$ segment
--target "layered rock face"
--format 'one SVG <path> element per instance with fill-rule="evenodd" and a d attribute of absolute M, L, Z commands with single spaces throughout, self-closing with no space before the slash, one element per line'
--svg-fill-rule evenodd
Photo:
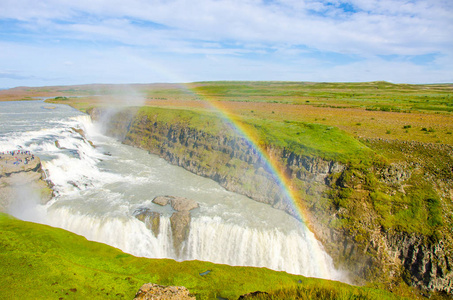
<path fill-rule="evenodd" d="M 366 280 L 380 280 L 391 286 L 403 278 L 408 284 L 434 291 L 453 292 L 453 273 L 451 259 L 451 247 L 435 241 L 430 242 L 422 235 L 410 235 L 398 232 L 386 232 L 377 221 L 379 217 L 369 202 L 370 191 L 364 189 L 367 180 L 354 175 L 349 166 L 317 157 L 304 156 L 285 149 L 267 146 L 266 153 L 285 168 L 285 172 L 301 199 L 300 205 L 306 208 L 306 221 L 339 268 L 347 270 L 358 284 Z M 269 204 L 285 211 L 297 218 L 301 218 L 283 193 L 273 173 L 248 141 L 231 130 L 226 129 L 215 135 L 183 124 L 168 124 L 152 117 L 136 115 L 134 110 L 105 114 L 99 109 L 94 109 L 90 113 L 94 119 L 103 120 L 107 133 L 118 138 L 126 144 L 142 148 L 194 173 L 214 180 L 227 189 L 247 196 L 257 201 Z M 352 190 L 355 196 L 351 201 L 361 202 L 353 208 L 359 222 L 348 227 L 341 227 L 345 208 L 331 200 L 329 196 L 342 190 Z M 392 188 L 411 176 L 401 166 L 395 165 L 378 171 L 382 183 L 388 185 Z"/>
<path fill-rule="evenodd" d="M 49 201 L 52 197 L 53 193 L 50 182 L 45 180 L 45 173 L 42 167 L 39 157 L 29 154 L 22 153 L 9 154 L 11 153 L 0 154 L 0 211 L 7 212 L 14 201 L 24 197 L 28 198 L 32 197 L 43 204 Z"/>
<path fill-rule="evenodd" d="M 394 233 L 396 234 L 388 234 L 389 247 L 397 256 L 404 268 L 402 276 L 405 281 L 409 284 L 413 284 L 421 287 L 425 287 L 429 290 L 442 291 L 452 294 L 453 278 L 452 268 L 453 264 L 453 253 L 452 249 L 448 249 L 445 245 L 443 241 L 433 241 L 426 237 L 413 234 Z"/>

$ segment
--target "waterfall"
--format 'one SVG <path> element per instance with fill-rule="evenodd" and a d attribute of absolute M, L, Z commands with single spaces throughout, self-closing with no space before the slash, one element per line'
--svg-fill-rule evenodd
<path fill-rule="evenodd" d="M 308 276 L 340 280 L 342 275 L 333 267 L 332 261 L 306 226 L 283 212 L 243 196 L 225 190 L 212 180 L 194 175 L 144 151 L 124 145 L 102 134 L 87 116 L 61 105 L 57 105 L 52 114 L 28 115 L 11 115 L 10 119 L 14 132 L 0 130 L 0 149 L 4 150 L 20 148 L 28 150 L 40 156 L 49 178 L 55 185 L 56 197 L 43 206 L 38 201 L 28 204 L 27 213 L 18 208 L 13 214 L 17 217 L 65 229 L 84 236 L 90 240 L 105 243 L 137 256 L 153 258 L 170 258 L 178 260 L 202 260 L 231 265 L 265 267 L 276 270 Z M 170 217 L 173 212 L 171 208 L 158 206 L 151 201 L 158 195 L 172 195 L 190 198 L 198 202 L 201 207 L 192 211 L 189 232 L 179 251 L 174 250 Z M 157 236 L 133 215 L 138 208 L 146 208 L 160 213 L 159 230 Z M 28 105 L 26 111 L 40 111 L 40 102 L 17 104 Z"/>

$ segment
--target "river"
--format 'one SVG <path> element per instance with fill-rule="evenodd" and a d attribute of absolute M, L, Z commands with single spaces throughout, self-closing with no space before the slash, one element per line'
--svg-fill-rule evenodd
<path fill-rule="evenodd" d="M 54 183 L 55 197 L 45 205 L 39 204 L 39 200 L 32 197 L 17 199 L 9 213 L 18 218 L 62 228 L 83 236 L 90 240 L 106 243 L 133 255 L 154 258 L 171 258 L 177 260 L 202 260 L 232 265 L 264 267 L 312 277 L 340 280 L 342 275 L 333 267 L 331 258 L 324 252 L 320 244 L 306 226 L 284 212 L 235 193 L 227 191 L 214 181 L 193 174 L 145 151 L 122 144 L 102 133 L 98 124 L 92 124 L 90 117 L 68 106 L 46 103 L 42 101 L 22 101 L 18 102 L 0 102 L 0 151 L 26 149 L 40 157 L 49 179 Z M 183 244 L 181 252 L 177 255 L 173 247 L 170 223 L 171 207 L 162 207 L 151 202 L 153 198 L 162 195 L 182 196 L 197 201 L 201 206 L 193 211 L 189 234 Z M 161 213 L 159 233 L 157 237 L 143 223 L 133 216 L 141 208 L 148 208 Z"/>

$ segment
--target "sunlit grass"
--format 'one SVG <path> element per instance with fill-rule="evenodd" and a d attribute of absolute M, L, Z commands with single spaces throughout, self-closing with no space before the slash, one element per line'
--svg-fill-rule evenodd
<path fill-rule="evenodd" d="M 99 243 L 87 241 L 85 238 L 64 230 L 38 224 L 17 220 L 5 214 L 0 214 L 0 299 L 111 299 L 132 299 L 141 285 L 148 282 L 166 285 L 186 286 L 198 299 L 214 299 L 219 296 L 228 299 L 237 299 L 240 295 L 258 290 L 279 293 L 278 290 L 285 290 L 288 295 L 300 289 L 322 291 L 322 294 L 311 292 L 311 295 L 321 295 L 310 299 L 322 299 L 325 294 L 350 296 L 361 295 L 361 299 L 398 299 L 392 294 L 385 291 L 362 287 L 355 287 L 341 283 L 318 279 L 311 279 L 263 268 L 235 267 L 198 261 L 177 262 L 169 259 L 150 259 L 135 257 L 112 247 Z M 199 274 L 208 270 L 212 272 L 203 276 Z"/>

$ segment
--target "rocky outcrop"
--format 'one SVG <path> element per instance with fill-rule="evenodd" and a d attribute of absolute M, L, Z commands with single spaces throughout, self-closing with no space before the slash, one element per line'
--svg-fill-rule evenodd
<path fill-rule="evenodd" d="M 14 201 L 22 200 L 20 198 L 32 198 L 37 202 L 43 204 L 47 203 L 52 198 L 53 194 L 50 181 L 46 181 L 46 176 L 39 157 L 21 152 L 20 154 L 16 153 L 12 156 L 8 151 L 8 154 L 0 154 L 0 212 L 7 212 Z"/>
<path fill-rule="evenodd" d="M 386 167 L 379 170 L 380 179 L 384 182 L 390 185 L 400 185 L 405 181 L 410 178 L 411 174 L 411 173 L 408 169 L 408 168 L 401 164 L 392 164 Z"/>
<path fill-rule="evenodd" d="M 190 211 L 199 207 L 199 204 L 194 200 L 182 197 L 172 196 L 156 196 L 152 202 L 158 205 L 163 206 L 170 204 L 174 211 L 170 218 L 170 223 L 171 227 L 173 244 L 176 255 L 179 256 L 181 252 L 184 241 L 186 241 L 189 234 L 191 217 Z M 154 234 L 157 237 L 159 233 L 161 213 L 153 211 L 149 208 L 139 208 L 134 212 L 134 216 L 145 224 Z"/>
<path fill-rule="evenodd" d="M 408 284 L 436 291 L 443 291 L 447 293 L 453 294 L 453 253 L 452 249 L 447 249 L 443 241 L 436 241 L 416 234 L 394 233 L 387 232 L 387 236 L 388 246 L 393 253 L 397 256 L 403 267 L 403 272 L 402 277 Z"/>
<path fill-rule="evenodd" d="M 159 205 L 164 206 L 170 203 L 170 204 L 174 210 L 180 212 L 185 211 L 189 211 L 191 210 L 199 207 L 198 203 L 194 200 L 182 197 L 170 196 L 158 196 L 154 198 L 152 202 Z"/>
<path fill-rule="evenodd" d="M 166 196 L 158 196 L 154 198 L 152 202 L 161 206 L 166 206 L 170 202 L 171 198 L 172 197 Z"/>
<path fill-rule="evenodd" d="M 196 300 L 195 296 L 191 295 L 188 289 L 182 286 L 164 286 L 151 283 L 147 283 L 142 286 L 136 294 L 133 300 Z"/>
<path fill-rule="evenodd" d="M 139 220 L 145 223 L 146 227 L 153 232 L 154 236 L 157 237 L 159 233 L 160 229 L 160 213 L 156 212 L 153 211 L 148 208 L 140 208 L 134 212 L 134 216 Z"/>
<path fill-rule="evenodd" d="M 173 243 L 175 251 L 177 256 L 179 256 L 183 242 L 185 241 L 189 234 L 191 217 L 189 211 L 182 211 L 173 213 L 170 219 L 172 232 Z"/>

